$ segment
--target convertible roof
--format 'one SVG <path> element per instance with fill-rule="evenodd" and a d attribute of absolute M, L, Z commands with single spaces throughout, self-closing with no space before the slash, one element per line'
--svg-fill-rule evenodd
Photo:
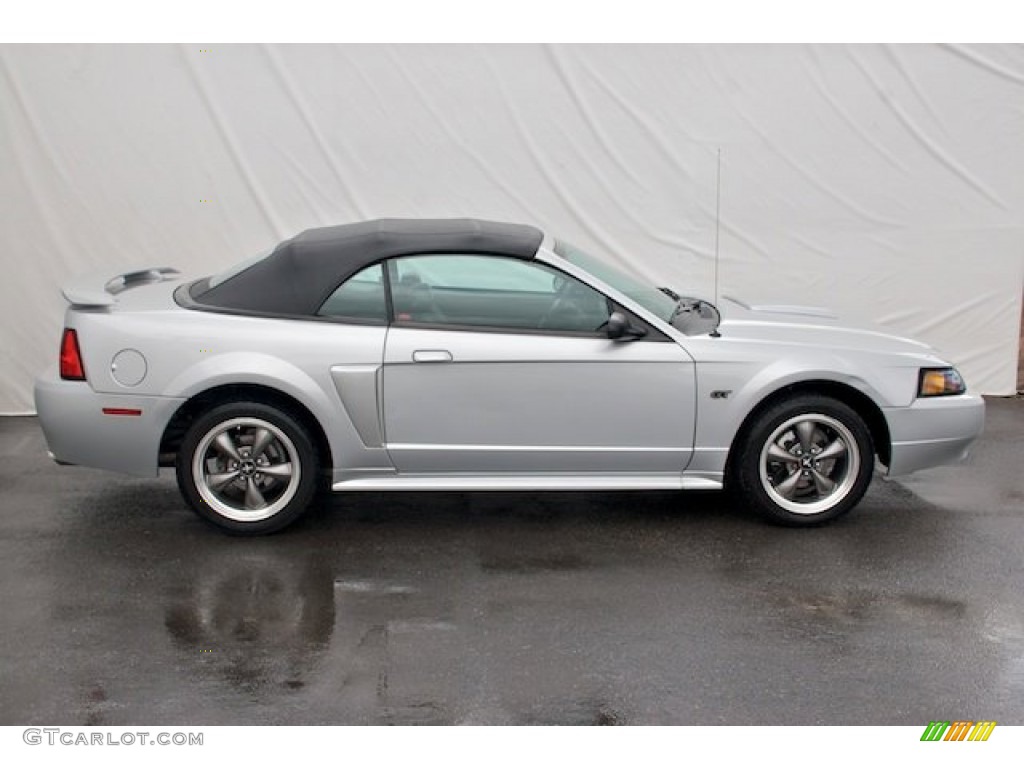
<path fill-rule="evenodd" d="M 542 232 L 532 226 L 468 219 L 382 219 L 307 230 L 279 244 L 270 255 L 215 287 L 192 295 L 202 305 L 263 313 L 298 315 L 313 315 L 339 284 L 365 267 L 386 258 L 405 255 L 430 253 L 487 254 L 529 259 L 534 257 L 543 238 Z"/>

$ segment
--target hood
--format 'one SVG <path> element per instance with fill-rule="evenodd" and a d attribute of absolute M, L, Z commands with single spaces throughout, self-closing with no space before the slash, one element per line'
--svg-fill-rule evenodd
<path fill-rule="evenodd" d="M 891 333 L 878 327 L 864 326 L 859 327 L 846 324 L 834 312 L 823 308 L 792 305 L 752 305 L 732 297 L 723 296 L 718 307 L 723 318 L 718 330 L 729 337 L 860 350 L 885 353 L 935 354 L 935 350 L 927 344 Z"/>

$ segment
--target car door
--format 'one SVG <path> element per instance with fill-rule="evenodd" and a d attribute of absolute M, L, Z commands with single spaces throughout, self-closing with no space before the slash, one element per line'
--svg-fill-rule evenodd
<path fill-rule="evenodd" d="M 694 428 L 694 369 L 692 360 L 680 346 L 653 330 L 643 339 L 613 342 L 602 330 L 612 305 L 606 297 L 579 281 L 541 263 L 492 255 L 432 255 L 395 258 L 388 265 L 393 315 L 386 339 L 382 380 L 383 421 L 387 451 L 401 473 L 565 474 L 628 473 L 679 475 L 691 457 Z"/>

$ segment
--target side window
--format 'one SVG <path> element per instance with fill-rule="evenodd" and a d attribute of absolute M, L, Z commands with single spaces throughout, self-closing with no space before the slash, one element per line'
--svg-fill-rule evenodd
<path fill-rule="evenodd" d="M 387 311 L 382 264 L 375 264 L 362 270 L 340 285 L 326 300 L 317 312 L 318 316 L 366 322 L 387 323 Z"/>
<path fill-rule="evenodd" d="M 389 262 L 394 318 L 397 323 L 420 323 L 542 332 L 597 333 L 609 317 L 608 299 L 588 286 L 544 264 L 507 257 L 472 255 L 424 255 L 397 258 Z"/>

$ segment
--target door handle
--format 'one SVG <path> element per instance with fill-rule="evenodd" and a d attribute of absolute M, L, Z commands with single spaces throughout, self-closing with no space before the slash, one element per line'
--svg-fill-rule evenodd
<path fill-rule="evenodd" d="M 412 355 L 413 361 L 417 363 L 435 363 L 450 362 L 454 359 L 450 351 L 444 350 L 415 350 Z"/>

